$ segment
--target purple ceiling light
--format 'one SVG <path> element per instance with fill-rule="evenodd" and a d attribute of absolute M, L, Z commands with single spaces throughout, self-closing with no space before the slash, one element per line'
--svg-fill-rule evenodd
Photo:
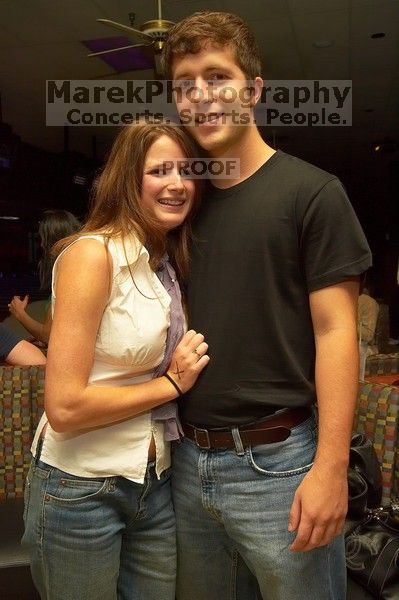
<path fill-rule="evenodd" d="M 117 72 L 123 72 L 135 70 L 151 69 L 154 65 L 153 55 L 151 50 L 146 48 L 131 48 L 122 51 L 103 55 L 98 57 Z M 125 46 L 134 43 L 131 39 L 124 36 L 116 36 L 83 41 L 81 42 L 92 52 L 98 52 Z"/>

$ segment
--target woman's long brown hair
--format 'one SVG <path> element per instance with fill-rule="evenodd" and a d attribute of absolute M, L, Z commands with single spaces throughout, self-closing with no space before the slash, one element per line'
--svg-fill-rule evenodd
<path fill-rule="evenodd" d="M 136 235 L 141 243 L 151 249 L 150 256 L 150 267 L 155 270 L 161 258 L 167 251 L 181 281 L 185 280 L 188 274 L 189 256 L 189 244 L 191 237 L 191 219 L 199 203 L 199 181 L 195 179 L 195 195 L 189 215 L 182 225 L 171 231 L 166 236 L 158 221 L 144 210 L 141 201 L 141 193 L 144 164 L 148 150 L 159 137 L 166 135 L 178 144 L 187 158 L 195 158 L 197 153 L 194 143 L 178 125 L 141 123 L 125 126 L 119 133 L 113 145 L 108 159 L 94 189 L 92 210 L 86 223 L 79 233 L 63 240 L 56 245 L 55 250 L 57 254 L 79 237 L 86 234 L 100 233 L 110 237 L 121 237 L 122 240 L 132 234 Z"/>

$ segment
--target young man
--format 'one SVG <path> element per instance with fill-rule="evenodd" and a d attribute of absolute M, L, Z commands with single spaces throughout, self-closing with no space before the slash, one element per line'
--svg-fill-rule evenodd
<path fill-rule="evenodd" d="M 176 88 L 176 103 L 190 133 L 211 158 L 240 158 L 240 174 L 236 180 L 216 179 L 207 188 L 196 224 L 188 296 L 189 326 L 204 333 L 209 343 L 210 364 L 180 404 L 186 439 L 174 449 L 173 479 L 178 536 L 178 600 L 255 599 L 255 577 L 263 600 L 344 600 L 346 575 L 342 528 L 347 508 L 347 465 L 358 373 L 356 314 L 359 275 L 371 265 L 369 248 L 340 182 L 333 176 L 265 144 L 250 117 L 261 93 L 260 62 L 254 38 L 241 18 L 225 13 L 195 13 L 172 28 L 165 49 L 165 64 Z M 250 81 L 252 92 L 249 109 L 243 101 Z M 318 439 L 312 407 L 318 401 Z"/>

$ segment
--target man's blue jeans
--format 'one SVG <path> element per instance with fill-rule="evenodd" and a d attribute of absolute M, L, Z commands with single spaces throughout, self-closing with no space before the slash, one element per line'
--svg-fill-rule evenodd
<path fill-rule="evenodd" d="M 91 479 L 76 477 L 39 461 L 33 461 L 28 477 L 25 495 L 25 532 L 22 543 L 29 550 L 33 579 L 43 600 L 149 600 L 175 600 L 176 550 L 175 519 L 171 500 L 170 481 L 170 470 L 164 472 L 158 481 L 153 466 L 149 465 L 143 486 L 120 477 Z"/>
<path fill-rule="evenodd" d="M 346 600 L 346 574 L 343 536 L 338 536 L 330 545 L 307 552 L 293 553 L 288 549 L 296 534 L 288 532 L 288 516 L 295 491 L 312 464 L 316 447 L 316 428 L 314 417 L 292 429 L 291 436 L 283 442 L 247 448 L 241 455 L 234 450 L 201 450 L 189 439 L 175 446 L 172 467 L 172 490 L 177 522 L 178 546 L 177 600 L 253 600 L 257 599 L 256 578 L 262 600 Z"/>

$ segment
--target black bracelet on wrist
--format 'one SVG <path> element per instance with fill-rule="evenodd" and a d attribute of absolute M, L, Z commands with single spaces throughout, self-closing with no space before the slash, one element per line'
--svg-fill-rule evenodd
<path fill-rule="evenodd" d="M 166 372 L 163 376 L 167 378 L 168 380 L 174 387 L 180 396 L 184 394 L 183 393 L 181 389 L 171 376 L 167 373 Z"/>

